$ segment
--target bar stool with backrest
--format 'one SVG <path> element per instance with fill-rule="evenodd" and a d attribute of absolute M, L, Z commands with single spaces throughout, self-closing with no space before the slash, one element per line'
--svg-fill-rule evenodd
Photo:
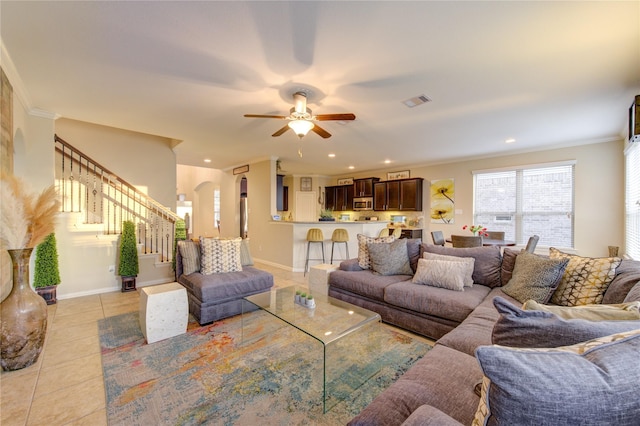
<path fill-rule="evenodd" d="M 505 238 L 505 232 L 503 231 L 487 231 L 485 232 L 488 239 L 497 240 L 504 240 Z"/>
<path fill-rule="evenodd" d="M 471 236 L 451 235 L 451 241 L 454 248 L 459 248 L 480 247 L 483 245 L 481 236 Z"/>
<path fill-rule="evenodd" d="M 322 260 L 323 265 L 325 263 L 324 248 L 324 239 L 323 234 L 321 229 L 317 228 L 310 228 L 307 233 L 306 242 L 307 240 L 307 250 L 304 271 L 304 276 L 308 270 L 309 260 Z M 318 258 L 309 258 L 310 252 L 310 247 L 312 243 L 318 243 L 321 245 L 322 255 L 322 259 Z"/>
<path fill-rule="evenodd" d="M 530 253 L 534 253 L 536 247 L 539 240 L 539 236 L 538 235 L 534 235 L 529 238 L 529 239 L 527 244 L 525 250 L 526 251 Z"/>
<path fill-rule="evenodd" d="M 438 245 L 443 246 L 445 245 L 445 239 L 442 231 L 432 231 L 431 234 L 434 245 Z"/>
<path fill-rule="evenodd" d="M 346 258 L 341 260 L 345 260 L 349 259 L 349 249 L 348 247 L 349 235 L 347 230 L 343 228 L 336 228 L 332 234 L 332 243 L 331 256 L 330 263 L 333 264 L 334 254 L 334 247 L 336 243 L 344 243 L 346 248 Z"/>

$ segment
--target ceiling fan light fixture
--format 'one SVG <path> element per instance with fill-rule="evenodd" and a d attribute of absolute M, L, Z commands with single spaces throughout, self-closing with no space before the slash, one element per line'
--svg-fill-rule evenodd
<path fill-rule="evenodd" d="M 301 119 L 299 120 L 295 120 L 289 121 L 288 125 L 296 134 L 300 138 L 304 137 L 314 126 L 314 123 L 310 121 Z"/>

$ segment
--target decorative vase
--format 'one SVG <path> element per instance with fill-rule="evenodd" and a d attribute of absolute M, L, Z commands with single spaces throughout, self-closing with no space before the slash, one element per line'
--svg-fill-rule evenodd
<path fill-rule="evenodd" d="M 29 285 L 29 264 L 32 248 L 22 249 L 8 250 L 13 266 L 13 286 L 11 292 L 0 305 L 1 317 L 0 352 L 1 358 L 0 362 L 3 370 L 8 371 L 18 370 L 32 365 L 37 359 L 42 350 L 46 333 L 47 323 L 47 304 Z"/>

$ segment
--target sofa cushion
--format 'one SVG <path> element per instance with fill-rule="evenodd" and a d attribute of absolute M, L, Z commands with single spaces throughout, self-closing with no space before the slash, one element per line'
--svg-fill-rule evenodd
<path fill-rule="evenodd" d="M 493 328 L 492 335 L 492 343 L 504 346 L 541 348 L 570 345 L 611 334 L 640 328 L 640 320 L 618 321 L 591 321 L 580 319 L 566 320 L 550 312 L 542 311 L 533 311 L 523 310 L 501 298 L 497 296 L 493 301 L 500 315 Z"/>
<path fill-rule="evenodd" d="M 354 259 L 348 259 L 341 262 L 340 261 L 339 269 L 345 271 L 361 271 L 364 269 L 359 266 L 358 259 L 356 258 L 352 258 Z"/>
<path fill-rule="evenodd" d="M 395 236 L 381 237 L 369 237 L 362 234 L 357 234 L 358 248 L 358 262 L 360 267 L 364 269 L 370 269 L 370 258 L 368 248 L 368 244 L 381 243 L 389 243 L 395 241 Z"/>
<path fill-rule="evenodd" d="M 368 298 L 380 301 L 384 300 L 385 289 L 389 286 L 400 281 L 411 280 L 411 275 L 392 275 L 388 276 L 376 275 L 370 270 L 348 271 L 337 270 L 329 274 L 328 285 L 333 287 Z"/>
<path fill-rule="evenodd" d="M 182 266 L 182 273 L 187 274 L 187 275 L 196 272 L 200 272 L 200 244 L 196 242 L 188 240 L 184 240 L 177 242 L 181 258 Z"/>
<path fill-rule="evenodd" d="M 201 302 L 206 303 L 221 303 L 225 301 L 236 299 L 248 295 L 268 290 L 274 285 L 274 279 L 271 273 L 253 267 L 247 266 L 242 271 L 204 275 L 200 273 L 194 273 L 190 275 L 182 275 L 177 281 L 184 286 L 191 295 Z"/>
<path fill-rule="evenodd" d="M 201 272 L 204 276 L 216 273 L 224 273 L 242 271 L 242 267 L 240 254 L 241 238 L 228 239 L 210 238 L 200 237 L 201 257 Z"/>
<path fill-rule="evenodd" d="M 640 282 L 634 286 L 629 292 L 624 300 L 625 303 L 636 301 L 640 301 Z"/>
<path fill-rule="evenodd" d="M 640 261 L 635 260 L 623 259 L 616 269 L 616 274 L 604 295 L 602 302 L 604 304 L 613 304 L 622 303 L 625 299 L 630 291 L 636 284 L 640 283 Z M 640 300 L 639 298 L 634 300 Z"/>
<path fill-rule="evenodd" d="M 410 275 L 414 273 L 410 265 L 410 261 L 407 250 L 407 243 L 406 239 L 399 239 L 389 243 L 384 244 L 376 243 L 370 243 L 366 245 L 369 253 L 371 270 L 378 275 Z"/>
<path fill-rule="evenodd" d="M 473 274 L 475 259 L 471 257 L 466 258 L 464 257 L 441 255 L 433 253 L 425 252 L 423 254 L 423 258 L 429 260 L 439 260 L 454 261 L 462 263 L 465 265 L 464 283 L 464 287 L 473 287 Z"/>
<path fill-rule="evenodd" d="M 621 258 L 616 257 L 596 258 L 582 257 L 562 252 L 552 247 L 550 249 L 550 258 L 555 259 L 569 259 L 562 280 L 553 295 L 551 301 L 554 304 L 565 306 L 572 306 L 599 303 L 603 300 L 604 294 L 615 276 L 616 267 L 621 263 Z"/>
<path fill-rule="evenodd" d="M 414 284 L 410 281 L 395 282 L 384 289 L 384 301 L 392 305 L 420 313 L 446 319 L 460 323 L 477 307 L 491 290 L 485 286 L 475 285 L 462 291 L 453 291 L 442 288 Z"/>
<path fill-rule="evenodd" d="M 545 304 L 551 297 L 554 291 L 558 286 L 563 276 L 568 259 L 551 259 L 524 251 L 516 257 L 515 264 L 511 278 L 503 288 L 504 292 L 522 303 L 531 299 Z"/>
<path fill-rule="evenodd" d="M 502 257 L 499 247 L 494 247 L 456 248 L 424 244 L 423 242 L 422 247 L 423 252 L 462 257 L 473 257 L 475 260 L 473 277 L 474 283 L 481 284 L 490 287 L 496 287 L 501 285 L 501 269 Z"/>
<path fill-rule="evenodd" d="M 410 417 L 413 412 L 423 405 L 428 405 L 448 415 L 455 420 L 466 425 L 471 424 L 479 399 L 473 390 L 475 383 L 483 377 L 478 364 L 474 357 L 443 346 L 437 345 L 393 384 L 377 397 L 359 414 L 348 423 L 352 426 L 391 425 L 398 425 Z"/>
<path fill-rule="evenodd" d="M 502 254 L 501 273 L 501 281 L 503 286 L 508 283 L 512 276 L 513 270 L 518 253 L 519 255 L 523 250 L 518 250 L 512 249 L 505 247 Z"/>
<path fill-rule="evenodd" d="M 611 335 L 570 346 L 560 348 L 520 349 L 495 346 L 481 346 L 476 351 L 476 356 L 485 376 L 481 398 L 474 424 L 498 424 L 513 425 L 536 424 L 571 425 L 637 425 L 640 411 L 637 384 L 640 380 L 640 329 L 629 332 Z"/>
<path fill-rule="evenodd" d="M 523 306 L 523 310 L 536 310 L 550 312 L 564 319 L 583 319 L 591 321 L 622 320 L 636 320 L 640 319 L 640 301 L 617 304 L 606 305 L 602 304 L 587 305 L 583 305 L 572 307 L 565 307 L 561 306 L 540 304 L 532 300 L 527 300 Z"/>
<path fill-rule="evenodd" d="M 410 261 L 410 263 L 413 273 L 415 273 L 417 269 L 417 262 L 421 255 L 421 243 L 422 241 L 419 237 L 414 239 L 405 239 L 407 243 L 407 250 Z"/>
<path fill-rule="evenodd" d="M 464 263 L 433 259 L 419 259 L 417 271 L 412 280 L 413 284 L 420 284 L 457 291 L 464 291 L 464 283 L 467 278 L 471 280 L 471 274 L 467 267 Z"/>
<path fill-rule="evenodd" d="M 402 426 L 461 426 L 462 424 L 441 411 L 429 405 L 426 404 L 419 407 L 402 423 Z"/>

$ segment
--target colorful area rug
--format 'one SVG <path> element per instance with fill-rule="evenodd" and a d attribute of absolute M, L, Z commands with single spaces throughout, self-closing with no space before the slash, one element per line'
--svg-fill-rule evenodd
<path fill-rule="evenodd" d="M 187 425 L 204 424 L 227 425 L 271 425 L 344 424 L 356 415 L 430 349 L 429 345 L 377 323 L 360 332 L 352 333 L 330 349 L 326 367 L 323 363 L 323 346 L 318 342 L 260 310 L 245 316 L 244 336 L 241 317 L 237 316 L 202 327 L 190 322 L 187 334 L 146 345 L 139 325 L 137 312 L 107 318 L 99 322 L 99 328 L 107 403 L 107 416 L 110 425 Z M 323 414 L 323 374 L 325 366 L 331 380 L 329 386 L 328 412 Z"/>

